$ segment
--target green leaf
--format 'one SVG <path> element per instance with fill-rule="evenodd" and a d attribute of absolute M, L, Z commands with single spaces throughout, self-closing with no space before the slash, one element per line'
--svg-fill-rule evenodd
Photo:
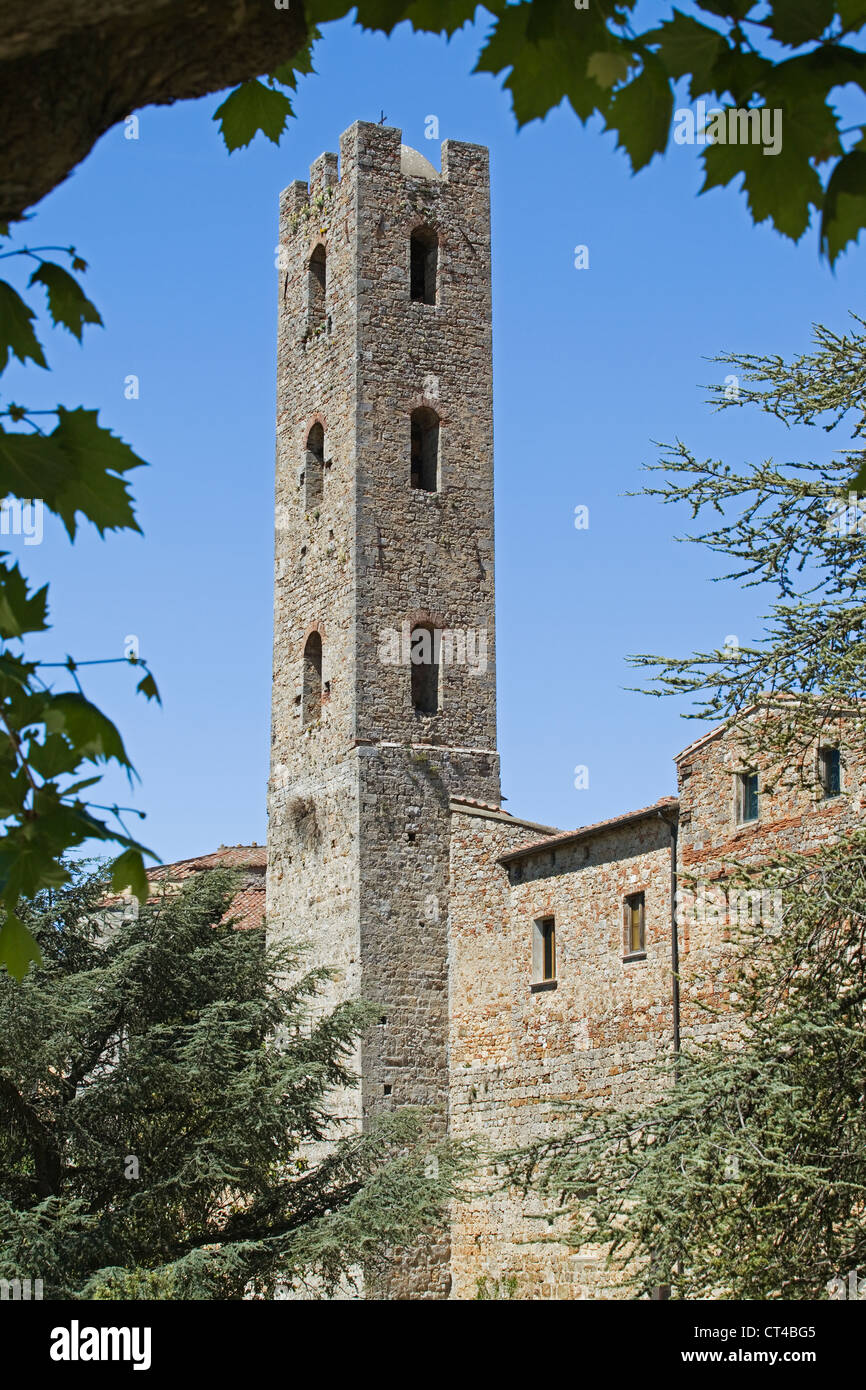
<path fill-rule="evenodd" d="M 844 31 L 858 31 L 866 22 L 866 0 L 837 0 L 835 8 L 842 22 Z"/>
<path fill-rule="evenodd" d="M 47 370 L 47 365 L 42 348 L 31 326 L 31 320 L 35 317 L 34 313 L 8 282 L 0 280 L 0 373 L 6 368 L 10 351 L 23 363 L 29 358 Z"/>
<path fill-rule="evenodd" d="M 644 58 L 644 67 L 639 76 L 618 91 L 613 98 L 607 122 L 608 127 L 619 131 L 618 147 L 626 148 L 634 173 L 648 164 L 655 154 L 663 153 L 668 143 L 673 109 L 673 93 L 671 83 L 663 64 L 653 55 L 647 54 Z"/>
<path fill-rule="evenodd" d="M 355 6 L 355 0 L 350 3 L 345 0 L 306 0 L 304 7 L 304 12 L 308 20 L 314 25 L 337 20 L 348 14 Z"/>
<path fill-rule="evenodd" d="M 369 30 L 378 30 L 389 33 L 401 22 L 409 17 L 408 12 L 411 7 L 407 0 L 357 0 L 357 13 L 355 22 L 363 28 Z M 443 7 L 447 5 L 450 0 L 443 0 Z M 318 12 L 314 16 L 318 22 Z"/>
<path fill-rule="evenodd" d="M 449 38 L 467 24 L 473 21 L 478 5 L 477 0 L 416 0 L 413 4 L 403 7 L 408 11 L 407 16 L 416 32 L 445 33 Z M 484 6 L 492 10 L 493 4 Z"/>
<path fill-rule="evenodd" d="M 835 0 L 774 0 L 768 17 L 769 31 L 773 38 L 782 43 L 794 47 L 819 39 L 831 23 L 836 9 Z"/>
<path fill-rule="evenodd" d="M 697 0 L 698 6 L 706 12 L 725 18 L 744 19 L 755 4 L 755 0 Z"/>
<path fill-rule="evenodd" d="M 659 56 L 670 76 L 676 79 L 689 75 L 691 79 L 689 90 L 690 99 L 695 100 L 698 95 L 713 91 L 712 76 L 713 67 L 727 43 L 718 31 L 674 9 L 672 19 L 663 22 L 660 27 L 644 36 L 645 43 L 659 43 Z"/>
<path fill-rule="evenodd" d="M 131 848 L 124 851 L 114 862 L 112 867 L 111 886 L 114 891 L 119 893 L 128 887 L 140 903 L 145 903 L 149 895 L 149 885 L 141 850 Z"/>
<path fill-rule="evenodd" d="M 61 775 L 74 772 L 81 762 L 80 753 L 59 733 L 47 733 L 41 742 L 34 738 L 30 739 L 27 749 L 27 760 L 34 770 L 44 779 L 51 780 Z M 69 794 L 69 789 L 63 794 Z"/>
<path fill-rule="evenodd" d="M 138 693 L 142 693 L 148 700 L 155 699 L 158 704 L 162 704 L 157 685 L 152 674 L 148 673 L 139 683 L 136 689 Z"/>
<path fill-rule="evenodd" d="M 114 760 L 127 769 L 131 768 L 120 734 L 116 727 L 98 708 L 76 691 L 45 696 L 44 724 L 48 732 L 64 734 L 82 759 L 96 762 Z"/>
<path fill-rule="evenodd" d="M 75 278 L 62 267 L 53 262 L 44 262 L 32 273 L 29 284 L 42 283 L 46 286 L 49 311 L 55 324 L 65 326 L 80 342 L 85 323 L 102 325 L 102 319 L 97 309 L 85 295 Z"/>
<path fill-rule="evenodd" d="M 5 640 L 22 637 L 25 632 L 36 632 L 47 630 L 47 584 L 33 594 L 29 594 L 27 583 L 17 564 L 10 567 L 0 567 L 0 636 Z"/>
<path fill-rule="evenodd" d="M 214 113 L 213 119 L 221 121 L 220 130 L 229 152 L 247 146 L 260 130 L 274 143 L 278 144 L 287 119 L 294 113 L 289 99 L 285 94 L 267 86 L 256 79 L 243 83 L 233 91 Z"/>
<path fill-rule="evenodd" d="M 52 510 L 54 501 L 63 487 L 69 470 L 69 459 L 51 436 L 22 432 L 7 432 L 0 427 L 0 494 L 7 497 L 10 493 L 19 498 L 42 498 Z"/>
<path fill-rule="evenodd" d="M 300 49 L 286 62 L 271 71 L 268 76 L 284 85 L 288 86 L 294 91 L 297 87 L 297 76 L 302 75 L 309 75 L 315 72 L 312 59 L 312 51 L 315 42 L 321 37 L 317 29 L 314 27 L 310 29 L 308 42 Z"/>
<path fill-rule="evenodd" d="M 843 156 L 835 166 L 825 191 L 820 232 L 821 250 L 832 266 L 841 252 L 852 242 L 856 241 L 862 228 L 866 225 L 866 151 L 857 149 Z"/>
<path fill-rule="evenodd" d="M 79 408 L 71 410 L 58 406 L 58 425 L 49 438 L 63 450 L 69 465 L 62 487 L 51 498 L 46 492 L 45 501 L 62 519 L 72 539 L 76 531 L 76 516 L 79 511 L 103 534 L 107 530 L 128 529 L 141 532 L 134 514 L 128 486 L 118 475 L 145 464 L 123 440 L 97 422 L 98 411 Z"/>
<path fill-rule="evenodd" d="M 579 11 L 561 6 L 551 14 L 549 34 L 531 40 L 527 37 L 534 5 L 523 2 L 504 9 L 479 56 L 474 71 L 498 74 L 510 67 L 511 71 L 503 86 L 511 92 L 515 116 L 519 125 L 542 118 L 566 97 L 580 120 L 585 121 L 597 110 L 607 110 L 608 94 L 586 70 L 591 54 L 610 48 L 611 35 L 596 11 Z"/>
<path fill-rule="evenodd" d="M 31 963 L 38 965 L 42 965 L 42 957 L 37 941 L 14 914 L 9 912 L 0 931 L 0 966 L 4 966 L 9 974 L 20 981 L 27 975 Z"/>
<path fill-rule="evenodd" d="M 705 179 L 701 192 L 718 185 L 728 183 L 739 174 L 743 174 L 749 209 L 755 222 L 759 223 L 769 218 L 778 231 L 796 242 L 809 226 L 811 205 L 820 206 L 824 197 L 821 182 L 810 161 L 838 141 L 833 114 L 823 101 L 814 97 L 805 97 L 792 106 L 782 108 L 782 141 L 779 153 L 767 156 L 761 143 L 709 144 L 703 155 Z"/>
<path fill-rule="evenodd" d="M 629 58 L 620 52 L 608 51 L 601 51 L 591 55 L 587 64 L 587 75 L 592 78 L 603 88 L 612 88 L 627 78 L 630 66 Z"/>

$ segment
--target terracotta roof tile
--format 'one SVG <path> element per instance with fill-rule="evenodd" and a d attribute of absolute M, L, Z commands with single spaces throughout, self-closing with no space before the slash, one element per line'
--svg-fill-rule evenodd
<path fill-rule="evenodd" d="M 235 917 L 238 930 L 262 927 L 265 911 L 265 872 L 267 860 L 266 846 L 223 846 L 211 853 L 169 864 L 158 865 L 148 869 L 148 878 L 152 885 L 182 883 L 199 873 L 219 868 L 247 869 L 247 880 L 237 893 L 222 920 L 227 921 Z M 107 906 L 121 902 L 130 895 L 125 894 L 105 899 Z"/>
<path fill-rule="evenodd" d="M 679 804 L 678 797 L 667 796 L 646 807 L 569 831 L 531 841 L 500 856 L 498 862 L 504 864 L 533 853 L 548 850 L 630 822 L 654 816 L 661 810 L 678 808 Z"/>

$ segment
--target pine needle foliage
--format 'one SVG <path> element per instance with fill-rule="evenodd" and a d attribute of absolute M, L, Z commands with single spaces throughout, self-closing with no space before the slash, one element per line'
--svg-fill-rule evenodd
<path fill-rule="evenodd" d="M 458 1152 L 424 1138 L 424 1116 L 408 1108 L 385 1118 L 366 1134 L 344 1131 L 320 1162 L 311 1161 L 311 1147 L 334 1133 L 335 1097 L 355 1083 L 352 1061 L 359 1036 L 379 1012 L 357 1001 L 324 1013 L 317 997 L 328 971 L 299 972 L 299 961 L 283 948 L 266 946 L 263 930 L 239 930 L 225 917 L 237 883 L 230 872 L 213 870 L 119 922 L 104 912 L 105 879 L 83 874 L 22 910 L 44 961 L 19 983 L 0 973 L 0 1278 L 42 1278 L 45 1298 L 233 1299 L 272 1296 L 281 1289 L 317 1296 L 383 1267 L 399 1247 L 440 1222 L 460 1167 Z"/>

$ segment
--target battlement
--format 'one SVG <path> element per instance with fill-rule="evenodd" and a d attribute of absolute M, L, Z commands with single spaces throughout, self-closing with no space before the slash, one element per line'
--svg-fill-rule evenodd
<path fill-rule="evenodd" d="M 360 178 L 364 171 L 389 174 L 413 182 L 477 185 L 489 180 L 489 155 L 485 146 L 447 139 L 440 144 L 441 171 L 424 153 L 402 142 L 402 130 L 363 121 L 357 121 L 340 136 L 340 153 L 322 152 L 310 167 L 308 182 L 294 180 L 282 193 L 280 203 L 282 213 L 292 215 L 316 206 L 327 192 L 344 182 Z"/>

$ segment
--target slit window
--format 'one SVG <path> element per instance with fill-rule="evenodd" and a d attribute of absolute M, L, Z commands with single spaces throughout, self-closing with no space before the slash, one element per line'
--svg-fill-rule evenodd
<path fill-rule="evenodd" d="M 322 505 L 324 490 L 324 432 L 321 423 L 316 423 L 311 428 L 306 441 L 304 479 L 305 510 L 312 513 Z"/>
<path fill-rule="evenodd" d="M 322 638 L 318 632 L 312 632 L 307 639 L 304 649 L 303 663 L 302 710 L 302 722 L 305 727 L 319 719 L 322 705 Z"/>
<path fill-rule="evenodd" d="M 431 627 L 420 626 L 413 629 L 410 644 L 411 672 L 411 694 L 413 707 L 417 713 L 425 715 L 437 714 L 439 706 L 439 651 L 435 632 Z"/>
<path fill-rule="evenodd" d="M 626 896 L 624 904 L 624 936 L 625 956 L 628 957 L 644 953 L 645 949 L 645 894 L 641 892 Z"/>
<path fill-rule="evenodd" d="M 314 249 L 308 264 L 308 320 L 311 327 L 319 327 L 323 325 L 326 315 L 326 248 L 320 244 Z"/>
<path fill-rule="evenodd" d="M 738 778 L 737 799 L 737 806 L 738 820 L 742 823 L 755 822 L 759 816 L 759 789 L 757 772 L 740 773 Z"/>
<path fill-rule="evenodd" d="M 427 408 L 420 408 L 412 412 L 410 434 L 411 460 L 411 487 L 431 492 L 438 490 L 439 441 L 439 419 L 435 412 Z"/>
<path fill-rule="evenodd" d="M 538 919 L 534 922 L 533 931 L 533 984 L 541 984 L 556 981 L 556 937 L 555 918 L 550 916 Z"/>
<path fill-rule="evenodd" d="M 434 305 L 437 301 L 438 244 L 437 234 L 431 229 L 422 227 L 413 232 L 410 239 L 410 296 L 413 301 Z"/>
<path fill-rule="evenodd" d="M 819 748 L 819 778 L 824 798 L 833 798 L 839 796 L 841 791 L 841 757 L 839 747 L 827 746 Z"/>

